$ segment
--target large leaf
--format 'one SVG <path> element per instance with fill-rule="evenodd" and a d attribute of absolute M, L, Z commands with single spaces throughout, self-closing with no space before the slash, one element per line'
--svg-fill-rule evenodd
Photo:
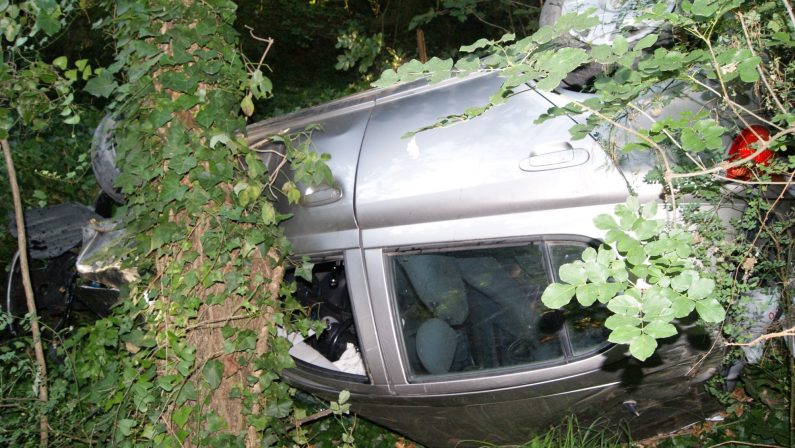
<path fill-rule="evenodd" d="M 701 318 L 705 321 L 715 323 L 724 321 L 725 315 L 725 310 L 716 299 L 706 299 L 695 302 L 695 306 L 696 310 Z"/>
<path fill-rule="evenodd" d="M 98 75 L 88 81 L 83 89 L 92 95 L 105 98 L 109 97 L 118 86 L 117 82 L 113 78 L 112 74 L 109 71 L 105 70 Z"/>
<path fill-rule="evenodd" d="M 677 334 L 677 330 L 675 326 L 668 322 L 658 321 L 654 321 L 644 326 L 643 332 L 656 339 L 666 338 Z"/>
<path fill-rule="evenodd" d="M 220 384 L 223 377 L 224 369 L 224 365 L 219 361 L 214 359 L 207 362 L 202 370 L 203 377 L 209 384 L 211 389 L 216 389 Z"/>
<path fill-rule="evenodd" d="M 541 299 L 545 306 L 552 309 L 559 309 L 569 303 L 575 293 L 575 286 L 556 283 L 552 283 L 547 287 L 542 295 Z"/>
<path fill-rule="evenodd" d="M 574 285 L 580 285 L 586 283 L 587 279 L 585 268 L 582 263 L 568 263 L 560 266 L 559 271 L 559 276 L 562 281 Z"/>
<path fill-rule="evenodd" d="M 637 315 L 642 309 L 641 303 L 635 298 L 627 294 L 623 294 L 615 297 L 608 302 L 607 306 L 609 310 L 617 314 L 631 316 Z"/>
<path fill-rule="evenodd" d="M 630 343 L 630 354 L 641 361 L 645 360 L 652 355 L 657 346 L 656 340 L 652 337 L 643 333 Z"/>
<path fill-rule="evenodd" d="M 608 338 L 609 342 L 621 344 L 629 344 L 641 335 L 641 329 L 633 326 L 624 325 L 616 328 L 611 332 Z"/>

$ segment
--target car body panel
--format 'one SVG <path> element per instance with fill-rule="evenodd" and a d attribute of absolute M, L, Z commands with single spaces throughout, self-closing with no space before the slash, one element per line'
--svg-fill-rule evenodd
<path fill-rule="evenodd" d="M 659 352 L 643 364 L 630 358 L 625 347 L 603 343 L 589 352 L 573 356 L 568 336 L 561 336 L 566 356 L 546 363 L 425 376 L 412 375 L 402 320 L 397 304 L 392 258 L 397 254 L 494 246 L 572 242 L 583 246 L 598 244 L 603 232 L 593 226 L 592 217 L 610 212 L 634 191 L 643 202 L 658 199 L 663 187 L 640 183 L 651 164 L 647 157 L 625 162 L 620 171 L 593 137 L 572 141 L 567 130 L 583 117 L 558 117 L 538 124 L 535 120 L 553 104 L 565 104 L 566 97 L 553 92 L 541 94 L 528 85 L 518 89 L 506 102 L 473 119 L 403 137 L 442 118 L 485 103 L 501 81 L 491 72 L 431 85 L 421 82 L 368 92 L 353 100 L 319 108 L 316 115 L 304 112 L 257 127 L 258 132 L 288 127 L 294 131 L 315 122 L 324 128 L 311 134 L 316 150 L 331 154 L 330 167 L 343 194 L 341 200 L 319 205 L 281 203 L 281 211 L 295 214 L 284 227 L 297 252 L 321 263 L 331 259 L 344 264 L 358 347 L 367 376 L 333 372 L 299 361 L 298 367 L 283 373 L 288 382 L 333 401 L 341 390 L 348 390 L 353 411 L 429 446 L 461 446 L 467 440 L 486 440 L 498 443 L 519 443 L 528 439 L 532 430 L 544 429 L 572 412 L 586 419 L 630 420 L 634 429 L 650 431 L 664 418 L 691 418 L 690 409 L 701 417 L 702 390 L 697 387 L 707 376 L 691 382 L 687 376 L 705 347 L 692 344 L 690 335 L 682 334 L 661 342 Z M 714 350 L 701 364 L 701 372 L 713 370 L 720 357 Z M 635 402 L 636 417 L 624 403 Z M 688 331 L 703 334 L 703 329 L 683 326 Z M 688 410 L 676 409 L 676 403 L 684 403 Z"/>

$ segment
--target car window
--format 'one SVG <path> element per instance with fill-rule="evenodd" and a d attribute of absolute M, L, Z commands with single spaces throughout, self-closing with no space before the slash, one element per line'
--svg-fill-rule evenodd
<path fill-rule="evenodd" d="M 405 350 L 411 376 L 434 375 L 527 365 L 545 364 L 564 360 L 564 351 L 560 335 L 563 324 L 560 313 L 546 309 L 539 299 L 550 280 L 541 244 L 527 244 L 517 247 L 502 247 L 395 255 L 391 256 L 396 299 Z"/>
<path fill-rule="evenodd" d="M 340 260 L 314 264 L 311 282 L 296 277 L 296 290 L 294 295 L 301 305 L 307 309 L 310 318 L 324 322 L 327 328 L 321 333 L 302 339 L 291 340 L 293 347 L 289 352 L 293 357 L 305 363 L 333 372 L 362 376 L 366 373 L 361 353 L 348 289 L 344 263 Z M 298 363 L 299 368 L 304 364 Z"/>
<path fill-rule="evenodd" d="M 520 245 L 469 249 L 398 253 L 391 256 L 396 304 L 409 373 L 412 378 L 522 366 L 538 368 L 565 361 L 567 354 L 574 357 L 590 354 L 606 346 L 607 330 L 603 327 L 606 316 L 604 306 L 582 307 L 576 304 L 557 311 L 546 308 L 540 299 L 547 285 L 557 278 L 557 272 L 561 264 L 577 260 L 588 245 L 578 242 L 556 242 L 546 243 L 539 241 Z"/>

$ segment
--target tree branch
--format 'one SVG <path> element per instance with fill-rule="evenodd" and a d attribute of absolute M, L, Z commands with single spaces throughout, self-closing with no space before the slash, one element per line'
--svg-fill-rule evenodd
<path fill-rule="evenodd" d="M 30 278 L 29 267 L 27 255 L 27 241 L 24 217 L 16 174 L 8 141 L 4 139 L 0 141 L 6 164 L 12 194 L 15 214 L 21 275 L 26 299 L 27 307 L 31 322 L 31 329 L 35 355 L 40 377 L 38 392 L 39 400 L 43 403 L 39 418 L 40 446 L 44 448 L 48 447 L 49 430 L 48 419 L 45 408 L 48 401 L 47 370 L 41 339 L 41 335 L 33 290 Z"/>
<path fill-rule="evenodd" d="M 749 342 L 743 343 L 726 343 L 726 345 L 733 346 L 752 346 L 768 340 L 782 337 L 795 336 L 795 327 L 792 327 L 779 332 L 770 333 L 760 336 Z"/>

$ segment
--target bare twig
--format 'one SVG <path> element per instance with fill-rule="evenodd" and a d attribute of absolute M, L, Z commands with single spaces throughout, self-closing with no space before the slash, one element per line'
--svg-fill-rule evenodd
<path fill-rule="evenodd" d="M 727 445 L 736 444 L 746 446 L 766 448 L 784 448 L 783 446 L 777 445 L 764 444 L 747 442 L 741 441 L 733 440 L 731 441 L 726 441 L 713 445 L 707 448 L 714 448 Z"/>
<path fill-rule="evenodd" d="M 755 113 L 749 109 L 733 101 L 729 98 L 724 96 L 715 89 L 702 81 L 698 80 L 694 75 L 688 75 L 689 79 L 700 86 L 708 90 L 719 97 L 725 102 L 731 106 L 739 109 L 750 116 L 770 126 L 780 130 L 785 129 L 780 126 Z"/>
<path fill-rule="evenodd" d="M 726 343 L 726 345 L 733 346 L 751 346 L 756 345 L 767 340 L 778 338 L 782 337 L 795 336 L 795 327 L 792 327 L 779 332 L 770 333 L 760 336 L 749 342 L 743 343 Z"/>
<path fill-rule="evenodd" d="M 786 8 L 791 21 L 793 26 L 794 29 L 795 27 L 795 13 L 793 13 L 793 9 L 791 4 L 789 0 L 783 0 L 783 2 Z"/>
<path fill-rule="evenodd" d="M 4 156 L 13 199 L 18 238 L 18 246 L 21 274 L 27 305 L 28 312 L 30 316 L 31 327 L 35 356 L 39 371 L 39 379 L 38 398 L 43 404 L 39 418 L 40 446 L 44 448 L 48 447 L 49 431 L 48 418 L 45 410 L 48 399 L 48 391 L 47 368 L 42 345 L 39 323 L 29 270 L 27 254 L 27 239 L 23 212 L 17 179 L 9 144 L 7 140 L 3 139 L 0 142 Z"/>
<path fill-rule="evenodd" d="M 775 91 L 769 82 L 761 65 L 757 65 L 757 70 L 771 97 L 774 101 L 779 109 L 785 114 L 789 112 L 780 101 Z M 743 30 L 748 48 L 755 58 L 757 55 L 752 44 L 750 34 L 742 13 L 736 13 Z"/>
<path fill-rule="evenodd" d="M 293 423 L 295 427 L 299 427 L 305 424 L 325 417 L 332 414 L 333 411 L 330 409 L 325 409 L 327 410 L 320 411 L 316 413 L 299 420 L 295 420 Z"/>
<path fill-rule="evenodd" d="M 256 69 L 259 70 L 263 64 L 266 57 L 269 51 L 274 43 L 275 42 L 273 38 L 262 38 L 255 35 L 252 27 L 245 25 L 245 28 L 249 30 L 250 36 L 254 39 L 261 42 L 266 42 L 267 46 L 262 55 L 257 65 Z"/>

